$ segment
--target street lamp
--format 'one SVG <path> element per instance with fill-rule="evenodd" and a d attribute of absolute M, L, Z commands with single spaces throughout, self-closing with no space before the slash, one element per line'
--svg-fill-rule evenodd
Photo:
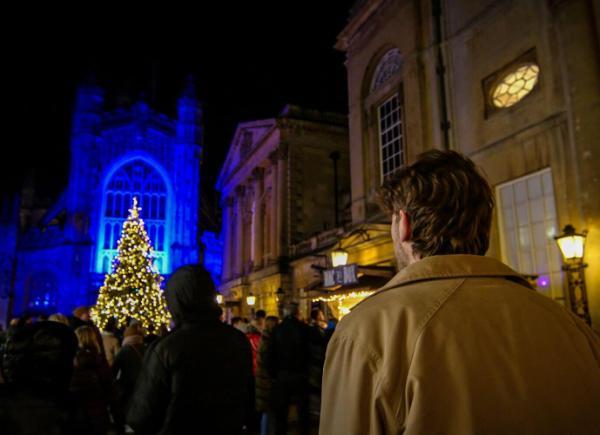
<path fill-rule="evenodd" d="M 280 286 L 275 293 L 276 301 L 279 304 L 283 302 L 283 300 L 284 292 Z"/>
<path fill-rule="evenodd" d="M 576 233 L 574 227 L 570 225 L 566 225 L 561 235 L 555 237 L 565 261 L 583 261 L 585 241 L 587 232 L 587 230 L 580 234 Z"/>
<path fill-rule="evenodd" d="M 577 233 L 572 225 L 566 225 L 563 230 L 562 234 L 555 237 L 557 243 L 564 258 L 564 263 L 562 268 L 567 274 L 569 299 L 571 308 L 575 313 L 591 326 L 591 318 L 589 312 L 584 270 L 587 266 L 583 260 L 587 231 L 585 230 L 581 233 Z"/>
<path fill-rule="evenodd" d="M 223 296 L 220 294 L 219 293 L 216 297 L 216 301 L 220 306 L 223 302 Z"/>
<path fill-rule="evenodd" d="M 246 298 L 247 305 L 250 306 L 254 306 L 256 302 L 256 297 L 251 293 L 249 293 L 249 294 Z"/>
<path fill-rule="evenodd" d="M 335 269 L 335 267 L 344 266 L 347 264 L 348 260 L 348 252 L 342 248 L 341 247 L 331 251 L 331 259 L 332 265 Z"/>

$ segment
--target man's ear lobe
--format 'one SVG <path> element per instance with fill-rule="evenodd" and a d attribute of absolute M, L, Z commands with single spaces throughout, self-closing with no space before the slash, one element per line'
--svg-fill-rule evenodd
<path fill-rule="evenodd" d="M 406 242 L 411 240 L 411 226 L 410 219 L 407 213 L 400 209 L 398 216 L 399 233 L 402 242 Z"/>

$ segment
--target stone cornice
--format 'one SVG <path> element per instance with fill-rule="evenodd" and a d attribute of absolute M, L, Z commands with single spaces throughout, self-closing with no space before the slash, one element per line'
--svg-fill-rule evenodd
<path fill-rule="evenodd" d="M 349 21 L 345 28 L 340 33 L 337 38 L 337 42 L 333 47 L 340 51 L 347 51 L 351 41 L 354 36 L 380 6 L 386 0 L 367 0 L 361 5 L 356 13 Z"/>

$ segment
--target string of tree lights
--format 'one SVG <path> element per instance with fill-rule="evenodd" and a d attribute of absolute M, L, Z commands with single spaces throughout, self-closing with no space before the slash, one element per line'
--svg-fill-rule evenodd
<path fill-rule="evenodd" d="M 104 283 L 100 289 L 96 305 L 91 309 L 92 319 L 100 328 L 104 328 L 110 318 L 115 318 L 118 326 L 126 326 L 128 319 L 135 319 L 149 332 L 155 332 L 163 325 L 168 327 L 170 318 L 161 286 L 163 279 L 154 264 L 153 249 L 140 214 L 141 209 L 137 204 L 137 197 L 133 197 L 133 206 L 129 211 L 129 215 L 123 226 L 121 237 L 118 243 L 118 253 L 113 261 L 111 271 L 105 275 Z"/>

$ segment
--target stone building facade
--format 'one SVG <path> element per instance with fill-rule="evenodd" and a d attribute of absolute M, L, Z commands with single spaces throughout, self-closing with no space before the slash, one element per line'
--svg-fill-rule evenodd
<path fill-rule="evenodd" d="M 224 296 L 230 315 L 248 315 L 252 309 L 263 309 L 272 314 L 278 314 L 277 298 L 292 297 L 289 264 L 291 246 L 325 229 L 334 228 L 349 211 L 343 201 L 349 197 L 348 175 L 347 118 L 341 115 L 314 111 L 288 105 L 277 118 L 239 123 L 217 182 L 217 190 L 221 191 L 222 215 L 223 262 L 222 281 L 219 290 Z M 248 306 L 247 299 L 250 294 L 256 297 L 255 306 Z M 337 179 L 338 207 L 335 209 L 336 171 Z"/>
<path fill-rule="evenodd" d="M 349 131 L 350 145 L 352 224 L 339 231 L 340 240 L 362 227 L 368 233 L 374 222 L 384 225 L 385 221 L 374 202 L 375 193 L 385 177 L 403 165 L 412 163 L 418 154 L 430 148 L 458 150 L 473 159 L 483 170 L 496 194 L 496 206 L 491 245 L 487 255 L 499 258 L 523 274 L 535 276 L 538 290 L 561 303 L 565 303 L 565 277 L 561 269 L 561 256 L 553 239 L 567 223 L 588 232 L 585 259 L 589 266 L 586 271 L 589 302 L 593 325 L 600 325 L 600 122 L 599 8 L 596 3 L 583 0 L 498 0 L 480 1 L 464 0 L 421 2 L 402 0 L 364 0 L 356 3 L 347 25 L 338 36 L 337 48 L 346 52 L 349 96 Z M 368 243 L 351 243 L 349 262 L 380 264 L 394 264 L 389 240 L 374 247 L 370 236 Z"/>

